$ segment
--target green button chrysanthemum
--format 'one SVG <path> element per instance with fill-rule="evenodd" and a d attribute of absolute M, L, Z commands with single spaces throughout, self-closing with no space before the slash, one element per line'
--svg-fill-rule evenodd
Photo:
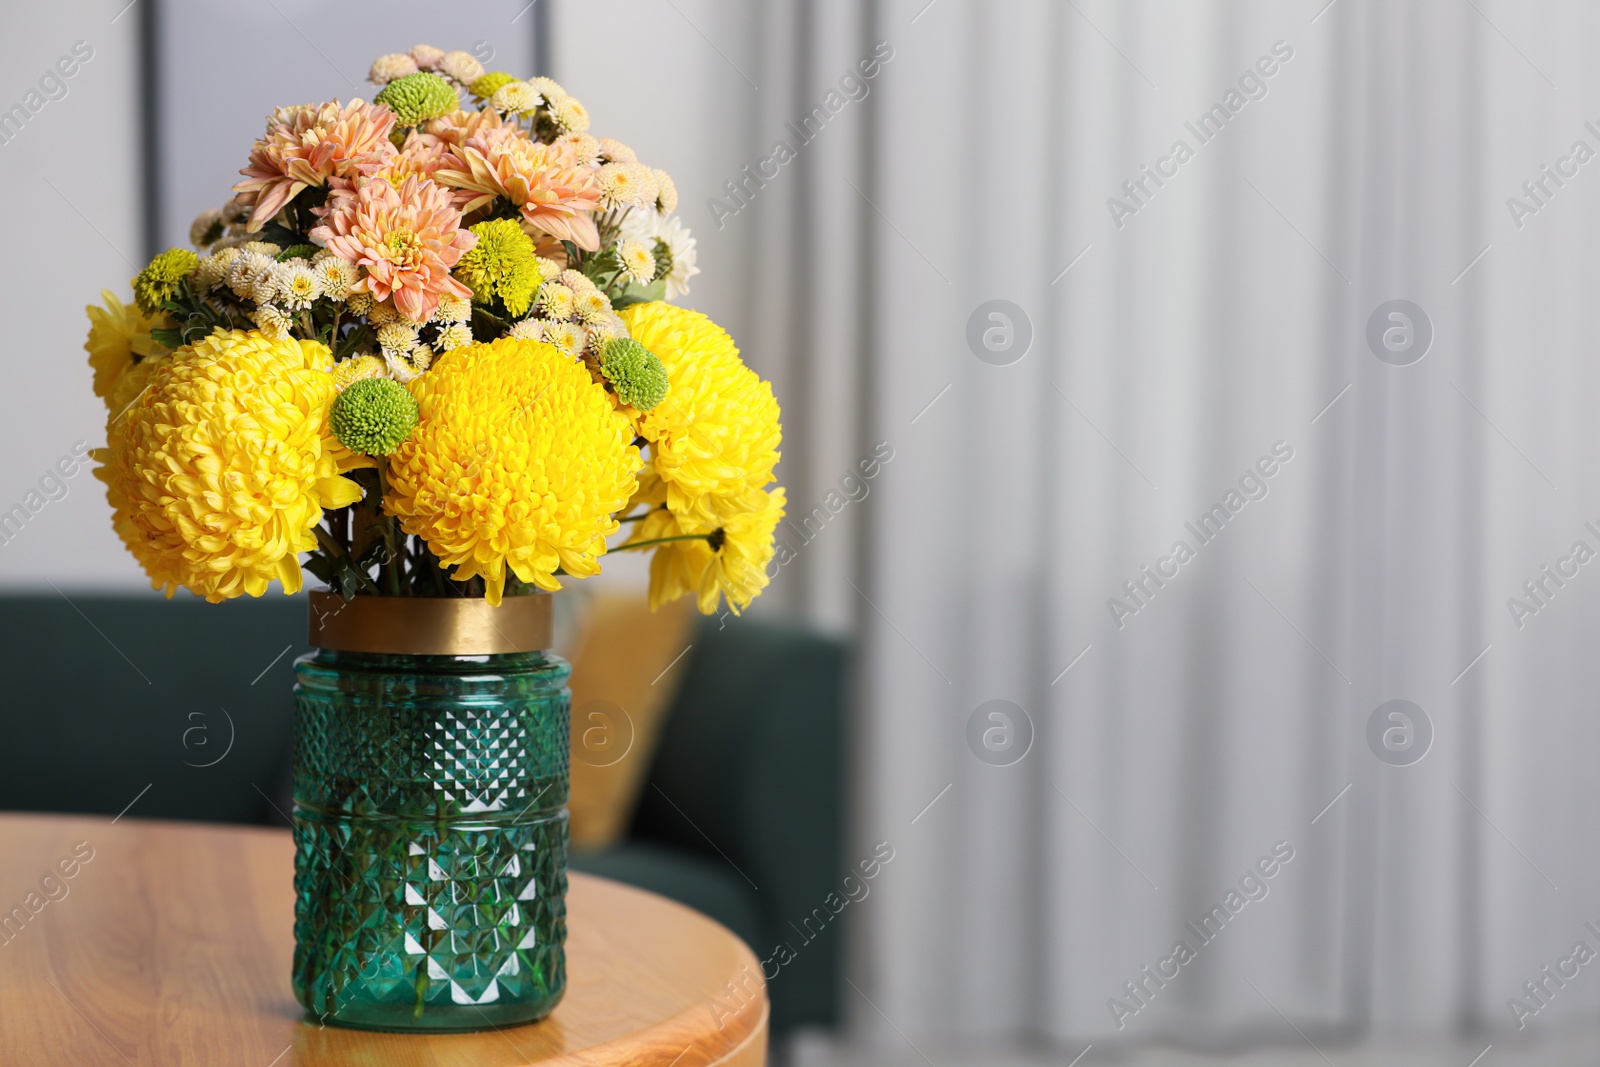
<path fill-rule="evenodd" d="M 368 378 L 351 382 L 334 400 L 329 413 L 330 428 L 339 441 L 351 451 L 371 455 L 389 455 L 408 438 L 419 419 L 418 404 L 409 391 L 397 381 L 387 378 Z"/>
<path fill-rule="evenodd" d="M 668 392 L 668 377 L 662 361 L 637 341 L 630 338 L 614 338 L 604 343 L 600 358 L 600 372 L 611 385 L 622 402 L 643 412 L 649 411 L 661 402 Z"/>
<path fill-rule="evenodd" d="M 398 127 L 414 126 L 456 110 L 460 104 L 456 90 L 443 78 L 430 72 L 418 72 L 397 78 L 386 84 L 374 97 L 374 103 L 386 106 L 396 114 Z"/>
<path fill-rule="evenodd" d="M 173 248 L 157 255 L 132 281 L 137 308 L 147 315 L 154 315 L 161 311 L 161 305 L 176 294 L 182 281 L 198 267 L 199 261 L 197 254 L 185 249 Z"/>
<path fill-rule="evenodd" d="M 498 297 L 512 316 L 518 318 L 526 314 L 543 279 L 538 266 L 534 243 L 514 219 L 492 219 L 468 227 L 478 238 L 477 244 L 461 256 L 452 275 L 472 291 L 474 303 L 486 304 Z"/>

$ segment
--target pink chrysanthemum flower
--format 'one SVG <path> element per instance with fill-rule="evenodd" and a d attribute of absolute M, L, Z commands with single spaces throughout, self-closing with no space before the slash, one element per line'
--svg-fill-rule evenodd
<path fill-rule="evenodd" d="M 570 144 L 542 144 L 531 140 L 517 127 L 485 128 L 467 137 L 454 152 L 464 165 L 461 169 L 445 166 L 436 173 L 436 181 L 475 194 L 462 205 L 463 212 L 472 212 L 502 196 L 519 209 L 525 230 L 570 241 L 585 251 L 599 248 L 599 237 L 593 213 L 600 209 L 600 191 L 593 168 L 579 165 L 575 148 Z"/>
<path fill-rule="evenodd" d="M 460 166 L 460 162 L 452 153 L 451 146 L 440 138 L 413 130 L 407 136 L 399 151 L 377 170 L 361 177 L 382 178 L 397 190 L 408 176 L 433 180 L 437 171 L 446 166 Z M 358 178 L 334 178 L 329 179 L 329 197 L 325 206 L 312 209 L 319 218 L 324 217 L 338 206 L 339 200 L 355 197 Z M 455 202 L 461 202 L 467 194 L 451 190 Z"/>
<path fill-rule="evenodd" d="M 423 123 L 422 130 L 425 134 L 433 136 L 455 147 L 461 146 L 471 136 L 485 129 L 494 129 L 503 127 L 505 123 L 501 116 L 492 109 L 476 110 L 458 110 Z"/>
<path fill-rule="evenodd" d="M 247 179 L 232 186 L 240 202 L 253 207 L 248 228 L 256 232 L 304 188 L 320 186 L 335 177 L 350 179 L 374 172 L 397 152 L 388 138 L 396 118 L 391 110 L 356 99 L 341 108 L 337 102 L 278 109 L 269 120 L 266 135 L 254 144 L 248 166 L 240 171 Z"/>
<path fill-rule="evenodd" d="M 442 293 L 470 299 L 472 292 L 449 275 L 462 254 L 476 245 L 476 235 L 460 227 L 461 213 L 452 205 L 449 191 L 427 179 L 410 176 L 397 188 L 381 178 L 360 178 L 354 196 L 343 197 L 310 236 L 336 254 L 359 265 L 365 271 L 351 291 L 369 293 L 376 301 L 392 298 L 395 308 L 413 323 L 425 322 L 433 313 Z"/>

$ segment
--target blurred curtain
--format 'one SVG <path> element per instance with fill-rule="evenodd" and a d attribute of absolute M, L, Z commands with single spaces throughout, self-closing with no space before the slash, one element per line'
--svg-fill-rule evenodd
<path fill-rule="evenodd" d="M 727 322 L 785 401 L 790 549 L 772 600 L 856 631 L 861 647 L 855 861 L 886 840 L 896 856 L 850 921 L 856 948 L 846 1009 L 883 1040 L 1035 1038 L 1078 1047 L 1168 1036 L 1210 1041 L 1515 1028 L 1508 1002 L 1585 940 L 1599 878 L 1594 702 L 1600 573 L 1573 545 L 1600 552 L 1592 314 L 1600 172 L 1574 145 L 1600 150 L 1597 11 L 1577 3 L 1310 1 L 1287 4 L 783 0 L 755 6 L 686 1 L 642 18 L 693 80 L 672 99 L 709 129 L 701 160 L 678 160 L 686 216 L 701 235 L 702 265 L 730 277 L 698 292 L 698 305 Z M 604 48 L 579 40 L 598 17 L 562 7 L 558 75 L 605 96 Z M 1600 979 L 1572 981 L 1525 1023 L 1554 1031 L 1600 1008 Z M 859 101 L 841 80 L 881 43 L 893 52 Z M 846 479 L 881 441 L 892 451 L 862 498 Z M 797 149 L 763 185 L 755 173 L 782 139 Z M 832 118 L 804 145 L 796 129 L 821 106 Z M 1209 942 L 1195 932 L 1218 903 L 1229 919 Z M 1179 940 L 1194 952 L 1162 985 L 1141 972 L 1169 973 Z M 1240 881 L 1278 848 L 1272 877 Z"/>

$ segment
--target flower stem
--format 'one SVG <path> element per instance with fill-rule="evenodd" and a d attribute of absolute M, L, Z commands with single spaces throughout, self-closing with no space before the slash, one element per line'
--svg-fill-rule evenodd
<path fill-rule="evenodd" d="M 312 529 L 320 546 L 333 557 L 344 560 L 350 570 L 356 577 L 358 582 L 369 588 L 371 593 L 378 593 L 379 589 L 369 576 L 354 564 L 345 548 L 334 538 L 329 531 L 319 524 Z"/>
<path fill-rule="evenodd" d="M 652 546 L 664 543 L 693 540 L 699 540 L 710 541 L 712 535 L 706 534 L 687 534 L 658 538 L 629 543 L 610 550 L 614 552 Z"/>

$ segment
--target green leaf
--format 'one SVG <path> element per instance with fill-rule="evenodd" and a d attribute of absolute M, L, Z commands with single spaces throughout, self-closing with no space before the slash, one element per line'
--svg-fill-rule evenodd
<path fill-rule="evenodd" d="M 644 286 L 635 283 L 630 284 L 619 297 L 612 300 L 614 310 L 621 310 L 629 306 L 640 303 L 665 300 L 665 279 L 659 279 Z"/>
<path fill-rule="evenodd" d="M 278 220 L 274 219 L 264 225 L 262 229 L 256 236 L 256 240 L 271 242 L 278 245 L 282 248 L 288 248 L 304 242 L 300 234 L 282 225 Z"/>
<path fill-rule="evenodd" d="M 175 349 L 184 345 L 182 329 L 175 328 L 152 328 L 151 333 L 151 338 L 164 347 L 170 349 Z"/>

